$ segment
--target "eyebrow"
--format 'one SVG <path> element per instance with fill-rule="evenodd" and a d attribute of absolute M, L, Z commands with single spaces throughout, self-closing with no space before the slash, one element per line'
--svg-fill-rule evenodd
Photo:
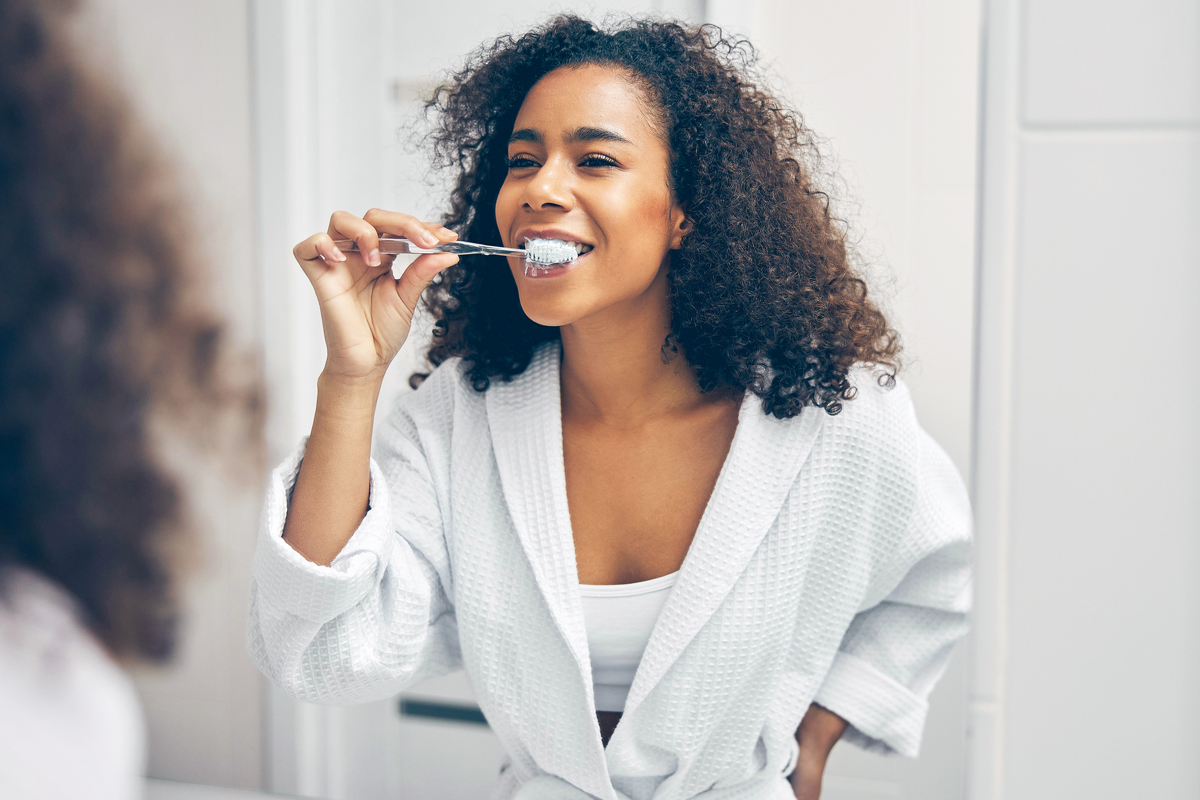
<path fill-rule="evenodd" d="M 537 144 L 543 143 L 543 138 L 539 132 L 533 129 L 526 128 L 514 131 L 509 140 L 510 144 L 517 142 L 531 142 Z"/>
<path fill-rule="evenodd" d="M 567 133 L 565 138 L 568 143 L 603 141 L 631 144 L 630 141 L 615 131 L 607 129 L 588 126 L 584 126 Z M 531 142 L 537 144 L 544 144 L 544 139 L 539 131 L 528 128 L 513 131 L 508 143 L 523 142 Z"/>
<path fill-rule="evenodd" d="M 631 143 L 626 138 L 614 131 L 606 129 L 585 126 L 578 128 L 572 133 L 568 134 L 567 141 L 572 143 L 596 141 L 606 141 L 622 143 Z"/>

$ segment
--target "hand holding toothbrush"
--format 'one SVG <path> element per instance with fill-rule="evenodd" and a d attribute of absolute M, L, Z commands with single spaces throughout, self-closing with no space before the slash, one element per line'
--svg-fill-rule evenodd
<path fill-rule="evenodd" d="M 311 283 L 319 303 L 327 350 L 325 369 L 322 376 L 330 382 L 373 385 L 377 389 L 389 364 L 406 340 L 419 297 L 437 273 L 458 262 L 458 255 L 442 253 L 419 255 L 397 279 L 390 269 L 395 256 L 380 253 L 380 234 L 398 235 L 422 247 L 432 247 L 458 239 L 455 233 L 435 223 L 423 222 L 407 214 L 371 209 L 362 219 L 343 211 L 332 214 L 327 232 L 313 235 L 297 245 L 292 252 Z M 333 240 L 353 240 L 358 250 L 342 251 Z"/>

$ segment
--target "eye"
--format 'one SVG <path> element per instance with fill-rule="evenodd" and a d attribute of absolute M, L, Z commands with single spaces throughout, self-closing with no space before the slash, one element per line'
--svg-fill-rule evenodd
<path fill-rule="evenodd" d="M 536 162 L 526 156 L 518 156 L 506 158 L 506 165 L 509 170 L 524 169 L 538 166 Z"/>
<path fill-rule="evenodd" d="M 587 167 L 613 167 L 618 166 L 616 160 L 606 155 L 600 154 L 589 154 L 580 161 L 580 166 Z"/>

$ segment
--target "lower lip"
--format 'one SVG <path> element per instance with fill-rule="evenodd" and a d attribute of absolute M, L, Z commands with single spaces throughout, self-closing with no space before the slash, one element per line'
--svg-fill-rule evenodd
<path fill-rule="evenodd" d="M 592 251 L 587 252 L 576 257 L 573 261 L 555 265 L 542 265 L 529 261 L 525 261 L 524 268 L 524 277 L 539 280 L 559 277 L 571 271 L 584 259 L 590 255 Z"/>

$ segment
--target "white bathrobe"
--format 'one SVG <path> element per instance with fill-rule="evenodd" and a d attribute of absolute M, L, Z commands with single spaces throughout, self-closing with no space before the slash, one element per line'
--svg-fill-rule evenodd
<path fill-rule="evenodd" d="M 865 747 L 916 756 L 930 692 L 966 626 L 970 594 L 968 499 L 949 458 L 917 424 L 906 388 L 881 389 L 868 372 L 855 372 L 858 394 L 836 417 L 812 408 L 787 421 L 766 416 L 757 397 L 746 394 L 729 454 L 632 684 L 623 716 L 606 749 L 598 730 L 563 468 L 558 345 L 543 345 L 524 374 L 479 394 L 468 385 L 457 360 L 442 364 L 416 392 L 403 397 L 378 435 L 367 516 L 330 568 L 309 563 L 280 538 L 303 448 L 273 473 L 255 565 L 248 644 L 260 668 L 283 689 L 304 700 L 342 704 L 385 698 L 428 676 L 466 668 L 483 712 L 511 756 L 492 797 L 630 800 L 793 798 L 786 777 L 796 760 L 795 730 L 810 703 L 817 702 L 850 721 L 849 739 Z"/>

